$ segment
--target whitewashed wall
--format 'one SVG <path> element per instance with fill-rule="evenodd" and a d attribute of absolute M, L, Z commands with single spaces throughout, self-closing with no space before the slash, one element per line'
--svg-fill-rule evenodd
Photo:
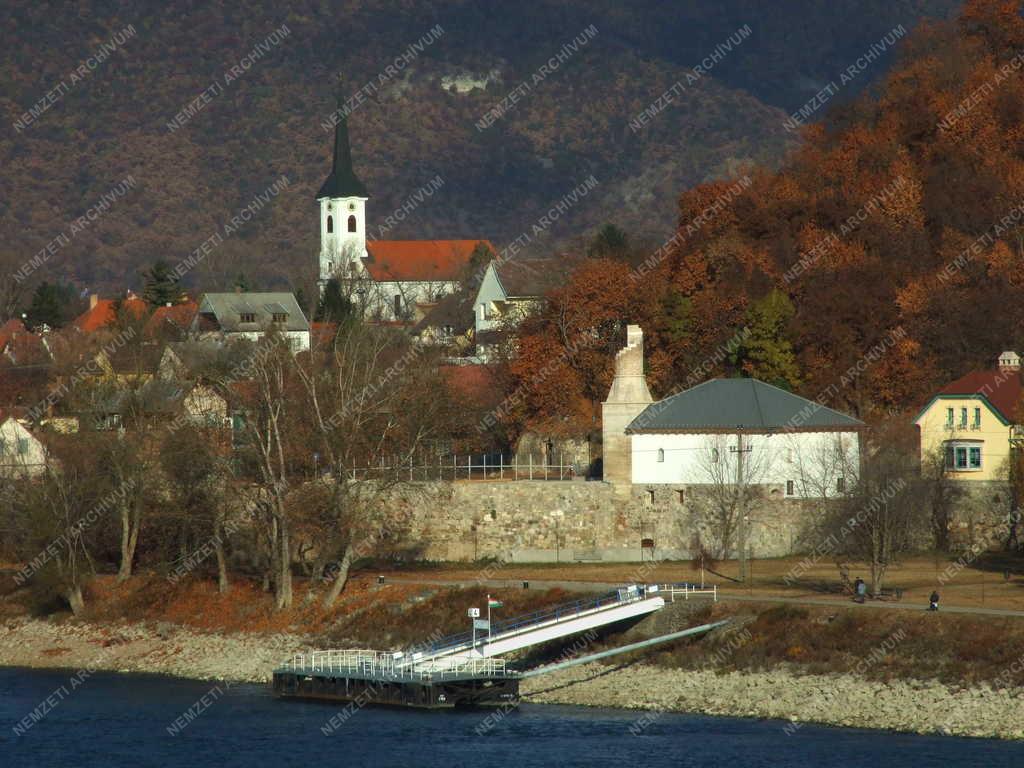
<path fill-rule="evenodd" d="M 803 498 L 839 495 L 838 477 L 843 477 L 847 487 L 854 485 L 859 464 L 859 435 L 855 432 L 801 432 L 784 434 L 745 434 L 745 444 L 752 450 L 744 455 L 747 465 L 746 482 L 753 484 L 786 484 L 788 480 L 794 483 L 794 497 Z M 737 445 L 736 435 L 699 434 L 641 434 L 632 436 L 632 480 L 634 484 L 713 484 L 716 477 L 735 478 L 737 454 L 729 448 Z M 711 469 L 715 447 L 718 451 L 718 469 Z M 663 460 L 659 461 L 659 450 L 663 452 Z"/>
<path fill-rule="evenodd" d="M 28 430 L 12 418 L 8 418 L 0 426 L 0 476 L 7 478 L 39 475 L 44 471 L 46 459 L 45 449 L 38 439 Z"/>

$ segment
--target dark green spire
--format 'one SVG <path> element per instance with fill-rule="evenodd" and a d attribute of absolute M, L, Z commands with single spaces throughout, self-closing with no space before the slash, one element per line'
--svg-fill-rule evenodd
<path fill-rule="evenodd" d="M 338 114 L 340 118 L 335 127 L 335 133 L 332 171 L 318 192 L 317 199 L 328 197 L 369 197 L 366 188 L 356 175 L 353 169 L 347 124 L 347 117 L 343 110 L 342 103 L 339 99 Z"/>

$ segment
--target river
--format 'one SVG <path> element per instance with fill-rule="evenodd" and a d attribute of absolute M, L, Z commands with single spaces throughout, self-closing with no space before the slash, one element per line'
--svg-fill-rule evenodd
<path fill-rule="evenodd" d="M 0 767 L 64 768 L 178 766 L 287 766 L 360 768 L 382 766 L 423 766 L 429 768 L 508 765 L 512 768 L 587 766 L 739 766 L 883 768 L 971 765 L 1024 767 L 1024 744 L 989 740 L 892 734 L 883 732 L 804 725 L 788 734 L 782 722 L 526 704 L 511 712 L 427 712 L 366 708 L 345 716 L 343 706 L 274 700 L 265 686 L 246 684 L 229 685 L 152 676 L 66 671 L 35 671 L 0 668 Z"/>

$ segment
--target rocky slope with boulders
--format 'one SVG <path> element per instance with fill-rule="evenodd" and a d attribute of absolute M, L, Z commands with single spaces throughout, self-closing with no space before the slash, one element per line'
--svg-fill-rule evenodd
<path fill-rule="evenodd" d="M 850 675 L 798 675 L 786 670 L 722 673 L 700 670 L 677 670 L 641 664 L 617 667 L 590 664 L 523 681 L 521 692 L 527 702 L 625 708 L 644 710 L 632 728 L 639 733 L 666 711 L 778 719 L 782 728 L 796 738 L 802 723 L 813 722 L 841 726 L 951 735 L 1024 739 L 1024 694 L 1019 689 L 982 687 L 957 689 L 938 683 L 919 681 L 874 682 Z"/>

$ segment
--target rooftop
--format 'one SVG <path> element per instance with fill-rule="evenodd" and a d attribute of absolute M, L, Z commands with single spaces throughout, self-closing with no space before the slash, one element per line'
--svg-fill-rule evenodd
<path fill-rule="evenodd" d="M 377 282 L 398 281 L 433 281 L 452 282 L 460 279 L 472 256 L 475 248 L 481 243 L 494 253 L 494 246 L 486 240 L 376 240 L 367 242 L 369 257 L 362 262 L 372 278 Z"/>
<path fill-rule="evenodd" d="M 748 431 L 847 430 L 862 428 L 866 425 L 859 420 L 769 384 L 750 378 L 713 379 L 648 406 L 627 428 L 627 433 L 744 430 Z"/>

